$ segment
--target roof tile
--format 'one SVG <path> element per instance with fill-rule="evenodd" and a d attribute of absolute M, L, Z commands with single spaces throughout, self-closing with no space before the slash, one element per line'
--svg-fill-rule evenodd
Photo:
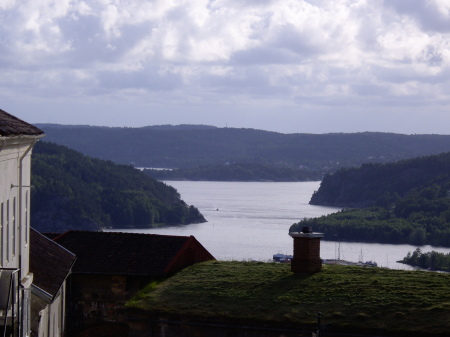
<path fill-rule="evenodd" d="M 0 137 L 21 136 L 19 135 L 37 136 L 45 134 L 42 130 L 4 111 L 0 109 Z"/>
<path fill-rule="evenodd" d="M 76 259 L 75 255 L 35 230 L 31 228 L 30 233 L 30 270 L 33 274 L 33 284 L 50 294 L 53 298 L 57 294 L 61 286 L 68 275 Z"/>
<path fill-rule="evenodd" d="M 115 232 L 69 231 L 53 239 L 59 244 L 76 254 L 77 260 L 72 273 L 111 274 L 134 275 L 166 275 L 165 270 L 178 255 L 177 255 L 189 240 L 195 240 L 196 249 L 201 251 L 209 259 L 214 259 L 210 253 L 193 237 L 185 236 L 171 236 L 151 234 L 123 233 Z"/>

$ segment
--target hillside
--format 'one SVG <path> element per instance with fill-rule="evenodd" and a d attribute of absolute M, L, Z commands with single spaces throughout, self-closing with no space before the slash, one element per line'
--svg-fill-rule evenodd
<path fill-rule="evenodd" d="M 285 134 L 251 129 L 219 128 L 193 125 L 175 126 L 157 126 L 137 128 L 118 128 L 83 126 L 68 126 L 45 124 L 37 124 L 47 134 L 46 140 L 70 147 L 92 157 L 110 160 L 122 164 L 132 164 L 138 167 L 169 168 L 189 168 L 207 165 L 222 165 L 227 162 L 232 163 L 255 163 L 279 167 L 302 168 L 319 171 L 317 173 L 332 172 L 342 167 L 354 167 L 366 162 L 387 162 L 450 151 L 450 135 L 405 135 L 386 133 L 361 133 L 347 134 L 343 133 L 329 134 Z"/>
<path fill-rule="evenodd" d="M 287 167 L 277 167 L 263 164 L 245 163 L 226 163 L 228 164 L 203 166 L 192 168 L 167 170 L 145 169 L 142 171 L 153 178 L 160 180 L 167 180 L 216 181 L 274 181 L 278 182 L 299 181 L 317 181 L 322 178 L 320 173 L 315 170 L 295 169 Z"/>
<path fill-rule="evenodd" d="M 279 327 L 300 331 L 302 327 L 308 327 L 312 332 L 316 327 L 316 313 L 321 312 L 323 323 L 333 323 L 324 333 L 365 334 L 383 336 L 448 336 L 450 332 L 449 314 L 450 310 L 450 275 L 424 272 L 391 270 L 382 268 L 370 268 L 329 265 L 323 266 L 322 271 L 312 275 L 294 275 L 290 270 L 290 265 L 258 262 L 223 262 L 213 261 L 191 266 L 158 285 L 152 284 L 127 305 L 131 309 L 140 309 L 144 317 L 160 316 L 165 318 L 172 315 L 186 322 L 190 319 L 195 323 L 204 321 L 234 324 L 238 322 L 242 325 L 274 328 Z"/>
<path fill-rule="evenodd" d="M 304 226 L 309 226 L 319 232 L 333 233 L 326 239 L 333 240 L 355 241 L 400 244 L 422 245 L 426 244 L 438 246 L 450 247 L 450 152 L 439 155 L 425 157 L 388 164 L 364 165 L 360 168 L 344 169 L 324 178 L 319 189 L 311 198 L 311 204 L 357 207 L 367 206 L 362 208 L 350 209 L 346 208 L 339 212 L 313 219 L 305 219 L 291 226 L 290 231 L 299 231 Z"/>
<path fill-rule="evenodd" d="M 414 189 L 421 189 L 435 184 L 444 185 L 450 181 L 450 152 L 438 155 L 428 156 L 405 160 L 394 163 L 380 164 L 364 164 L 358 168 L 347 168 L 341 169 L 334 173 L 325 176 L 322 181 L 319 190 L 315 192 L 311 199 L 310 204 L 317 205 L 325 205 L 343 207 L 366 207 L 388 202 L 388 199 L 397 199 L 405 196 Z"/>
<path fill-rule="evenodd" d="M 61 232 L 71 229 L 78 229 L 97 230 L 103 228 L 147 227 L 159 224 L 178 224 L 206 221 L 195 207 L 186 205 L 181 199 L 177 191 L 173 188 L 151 178 L 130 166 L 118 165 L 108 161 L 87 157 L 76 151 L 67 148 L 63 146 L 41 141 L 37 143 L 33 151 L 31 178 L 33 186 L 31 201 L 31 222 L 34 228 L 40 231 L 55 232 Z"/>

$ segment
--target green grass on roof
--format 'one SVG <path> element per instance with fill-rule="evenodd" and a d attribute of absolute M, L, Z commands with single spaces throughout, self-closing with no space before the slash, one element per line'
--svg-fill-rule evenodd
<path fill-rule="evenodd" d="M 292 273 L 289 265 L 257 262 L 233 262 L 211 261 L 192 266 L 159 284 L 153 284 L 136 296 L 127 306 L 146 310 L 149 314 L 154 313 L 185 315 L 196 317 L 225 318 L 254 321 L 265 321 L 292 325 L 315 325 L 317 312 L 322 312 L 323 323 L 334 322 L 330 330 L 336 332 L 350 331 L 354 333 L 389 334 L 395 335 L 410 332 L 414 335 L 429 336 L 450 335 L 450 275 L 428 272 L 391 270 L 382 268 L 371 268 L 324 265 L 321 272 L 308 276 L 299 276 Z"/>

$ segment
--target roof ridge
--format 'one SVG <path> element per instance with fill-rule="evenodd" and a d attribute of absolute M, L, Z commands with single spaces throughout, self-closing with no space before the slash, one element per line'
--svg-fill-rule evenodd
<path fill-rule="evenodd" d="M 32 230 L 38 234 L 42 237 L 49 241 L 58 246 L 69 253 L 76 257 L 76 255 L 74 253 L 67 249 L 63 246 L 58 243 L 52 239 L 48 238 L 48 237 L 32 227 L 30 227 L 30 230 Z M 65 234 L 64 232 L 63 234 Z"/>
<path fill-rule="evenodd" d="M 61 239 L 60 238 L 65 236 L 69 233 L 74 231 L 72 230 L 68 230 L 68 231 L 61 233 L 52 239 L 52 241 L 57 241 L 57 239 Z"/>
<path fill-rule="evenodd" d="M 105 234 L 107 233 L 113 235 L 117 234 L 128 235 L 141 235 L 152 236 L 165 237 L 169 237 L 186 238 L 193 237 L 193 235 L 173 235 L 163 234 L 149 233 L 141 232 L 111 231 L 105 230 L 107 231 L 101 230 L 96 231 L 86 230 L 69 230 L 57 236 L 52 240 L 54 240 L 58 239 L 66 235 L 68 235 L 68 233 L 81 233 L 94 234 L 92 233 L 101 234 Z"/>

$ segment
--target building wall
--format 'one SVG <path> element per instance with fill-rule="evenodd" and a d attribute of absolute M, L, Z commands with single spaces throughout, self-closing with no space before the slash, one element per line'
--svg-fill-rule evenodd
<path fill-rule="evenodd" d="M 31 282 L 29 271 L 29 208 L 30 188 L 31 150 L 28 150 L 33 143 L 31 140 L 18 140 L 12 139 L 0 144 L 0 240 L 1 247 L 0 252 L 0 267 L 5 268 L 16 268 L 21 270 L 21 275 L 22 281 L 27 283 L 26 286 L 30 286 Z"/>
<path fill-rule="evenodd" d="M 139 290 L 149 282 L 153 278 L 146 276 L 101 275 L 95 274 L 73 274 L 69 277 L 68 284 L 69 294 L 67 295 L 70 300 L 67 304 L 68 321 L 67 326 L 70 334 L 78 334 L 82 331 L 90 327 L 97 327 L 104 322 L 113 323 L 120 323 L 124 321 L 123 312 L 125 303 Z"/>
<path fill-rule="evenodd" d="M 1 253 L 1 267 L 6 268 L 19 268 L 18 261 L 18 254 L 16 254 L 15 247 L 18 243 L 17 236 L 15 232 L 16 226 L 14 226 L 17 217 L 17 213 L 13 212 L 17 209 L 18 192 L 18 188 L 11 188 L 11 184 L 18 184 L 18 162 L 17 158 L 18 154 L 18 150 L 6 145 L 4 149 L 0 153 L 0 213 L 1 239 L 2 246 Z"/>
<path fill-rule="evenodd" d="M 30 307 L 28 299 L 29 289 L 33 280 L 33 276 L 29 272 L 29 255 L 30 251 L 29 236 L 29 205 L 30 189 L 31 149 L 35 142 L 33 139 L 21 138 L 7 138 L 0 141 L 0 268 L 9 268 L 18 270 L 19 281 L 22 285 L 20 293 L 19 305 L 16 309 L 15 317 L 22 322 L 20 336 L 29 336 L 30 311 Z M 3 292 L 0 296 L 4 296 Z"/>
<path fill-rule="evenodd" d="M 33 335 L 41 337 L 59 337 L 64 335 L 63 331 L 64 331 L 63 320 L 61 319 L 64 315 L 63 296 L 59 295 L 55 298 L 53 302 L 48 303 L 33 294 L 31 303 L 32 313 L 31 332 L 32 330 Z"/>
<path fill-rule="evenodd" d="M 44 299 L 35 294 L 32 294 L 31 299 L 31 330 L 34 336 L 45 337 L 55 337 L 64 336 L 65 328 L 65 315 L 66 317 L 65 306 L 66 283 L 65 281 L 54 299 L 48 298 Z"/>

